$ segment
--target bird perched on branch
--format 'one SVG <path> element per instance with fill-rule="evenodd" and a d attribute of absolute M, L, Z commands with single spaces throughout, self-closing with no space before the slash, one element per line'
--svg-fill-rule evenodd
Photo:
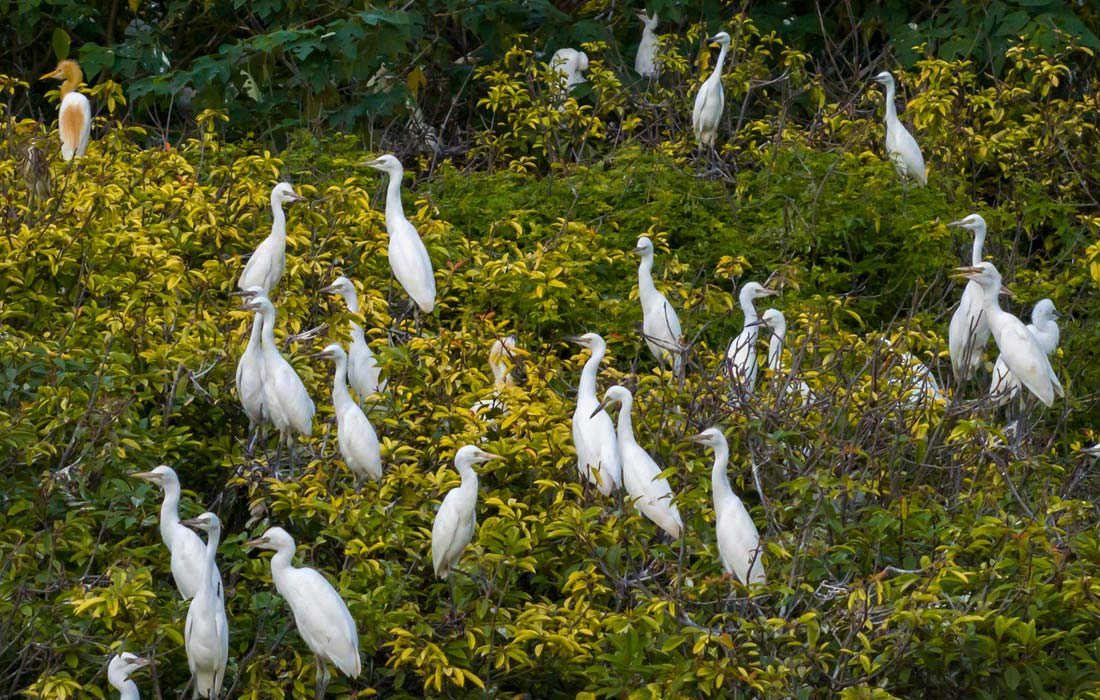
<path fill-rule="evenodd" d="M 354 320 L 349 322 L 351 341 L 349 345 L 347 374 L 349 384 L 356 394 L 357 402 L 361 405 L 365 398 L 382 390 L 385 384 L 379 380 L 380 368 L 366 341 L 363 329 Z M 342 296 L 350 313 L 358 313 L 360 308 L 357 290 L 352 282 L 347 277 L 341 276 L 319 291 Z"/>
<path fill-rule="evenodd" d="M 675 310 L 664 295 L 655 288 L 652 273 L 654 258 L 654 246 L 648 237 L 643 236 L 637 240 L 637 247 L 632 251 L 642 257 L 638 269 L 639 298 L 642 306 L 643 316 L 642 332 L 646 344 L 662 366 L 672 366 L 675 375 L 680 377 L 683 361 L 683 348 L 680 343 L 681 325 Z"/>
<path fill-rule="evenodd" d="M 271 190 L 270 201 L 273 217 L 271 232 L 260 244 L 249 259 L 238 281 L 238 288 L 243 291 L 255 286 L 261 288 L 264 294 L 270 297 L 284 273 L 286 261 L 286 218 L 282 206 L 305 199 L 297 194 L 289 183 L 280 183 Z"/>
<path fill-rule="evenodd" d="M 916 140 L 898 119 L 895 102 L 896 93 L 895 80 L 889 72 L 884 71 L 875 76 L 872 80 L 885 86 L 886 96 L 885 125 L 886 129 L 886 149 L 888 157 L 893 163 L 898 174 L 906 181 L 912 180 L 922 186 L 927 184 L 927 178 L 924 159 Z"/>
<path fill-rule="evenodd" d="M 660 68 L 656 58 L 659 48 L 659 43 L 656 31 L 659 20 L 657 13 L 650 16 L 644 11 L 636 14 L 643 24 L 643 33 L 637 51 L 635 61 L 635 71 L 644 78 L 654 78 L 658 75 Z"/>
<path fill-rule="evenodd" d="M 1056 351 L 1060 340 L 1060 331 L 1057 321 L 1059 315 L 1051 299 L 1042 299 L 1034 306 L 1031 316 L 1031 323 L 1026 327 L 1033 335 L 1048 358 Z M 1020 382 L 1009 370 L 1003 358 L 998 357 L 994 368 L 990 390 L 990 397 L 997 405 L 1003 405 L 1019 393 Z"/>
<path fill-rule="evenodd" d="M 446 494 L 435 517 L 432 530 L 431 549 L 434 571 L 441 579 L 446 579 L 460 559 L 476 530 L 476 507 L 478 492 L 478 477 L 472 465 L 504 458 L 499 455 L 487 452 L 473 445 L 466 445 L 458 450 L 453 461 L 461 477 L 461 484 Z"/>
<path fill-rule="evenodd" d="M 67 162 L 75 156 L 84 156 L 89 141 L 91 121 L 91 109 L 89 99 L 78 90 L 83 80 L 83 73 L 78 63 L 73 60 L 64 60 L 59 63 L 54 71 L 41 76 L 40 80 L 55 79 L 63 81 L 60 90 L 62 99 L 59 111 L 59 133 L 62 144 L 62 156 Z"/>
<path fill-rule="evenodd" d="M 982 289 L 976 282 L 970 281 L 966 284 L 958 307 L 951 318 L 948 331 L 949 349 L 953 372 L 957 382 L 964 382 L 973 377 L 984 362 L 984 352 L 990 336 L 990 329 L 984 309 Z M 971 265 L 977 265 L 982 262 L 983 247 L 987 229 L 985 219 L 978 214 L 972 214 L 961 220 L 949 223 L 948 226 L 959 227 L 974 232 L 974 239 L 972 247 Z"/>
<path fill-rule="evenodd" d="M 580 477 L 595 485 L 603 495 L 610 495 L 622 485 L 622 462 L 614 425 L 606 411 L 596 408 L 600 405 L 597 386 L 599 367 L 606 353 L 606 344 L 602 337 L 594 333 L 588 333 L 578 337 L 566 337 L 567 341 L 578 344 L 590 350 L 591 354 L 583 367 L 577 391 L 577 403 L 572 419 L 572 432 L 577 458 L 577 466 Z"/>
<path fill-rule="evenodd" d="M 111 685 L 120 692 L 119 700 L 140 700 L 137 686 L 130 678 L 131 673 L 139 669 L 151 665 L 152 661 L 128 652 L 124 652 L 113 657 L 108 666 L 108 680 Z"/>
<path fill-rule="evenodd" d="M 700 151 L 705 147 L 715 148 L 717 129 L 724 110 L 724 91 L 721 78 L 731 39 L 728 33 L 720 32 L 707 40 L 708 44 L 717 43 L 721 49 L 711 75 L 704 81 L 696 97 L 692 117 L 693 131 Z"/>

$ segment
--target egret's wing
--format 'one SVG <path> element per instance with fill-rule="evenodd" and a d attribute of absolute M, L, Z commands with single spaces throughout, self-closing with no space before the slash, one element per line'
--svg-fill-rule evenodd
<path fill-rule="evenodd" d="M 1049 363 L 1033 334 L 1017 318 L 1009 317 L 1010 321 L 1003 324 L 996 342 L 1007 367 L 1019 381 L 1048 406 L 1052 404 L 1055 391 L 1061 390 L 1057 382 Z"/>
<path fill-rule="evenodd" d="M 315 569 L 299 568 L 292 571 L 285 581 L 285 589 L 280 591 L 291 607 L 299 633 L 313 651 L 332 662 L 347 676 L 356 677 L 360 670 L 359 647 L 356 625 L 345 603 L 331 583 Z"/>

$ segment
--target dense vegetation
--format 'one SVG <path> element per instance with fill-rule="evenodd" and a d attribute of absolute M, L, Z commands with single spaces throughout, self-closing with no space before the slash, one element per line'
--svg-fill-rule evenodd
<path fill-rule="evenodd" d="M 184 614 L 156 527 L 159 491 L 126 475 L 166 462 L 181 474 L 187 515 L 214 509 L 225 524 L 220 559 L 232 634 L 226 697 L 295 698 L 312 692 L 312 660 L 270 584 L 267 556 L 248 555 L 241 543 L 277 523 L 296 536 L 303 560 L 335 581 L 359 626 L 365 671 L 357 681 L 334 680 L 331 697 L 721 698 L 1100 697 L 1100 546 L 1095 469 L 1073 451 L 1096 441 L 1096 286 L 1100 281 L 1097 113 L 1094 18 L 1050 2 L 1046 14 L 1082 23 L 1061 34 L 1040 14 L 975 53 L 938 45 L 907 54 L 903 111 L 930 163 L 930 187 L 904 189 L 882 153 L 881 92 L 838 80 L 870 74 L 871 49 L 902 52 L 900 21 L 884 20 L 847 69 L 824 69 L 833 32 L 772 33 L 783 21 L 712 11 L 740 41 L 727 75 L 727 112 L 718 159 L 696 157 L 687 118 L 700 70 L 714 58 L 697 50 L 707 27 L 691 16 L 669 43 L 664 78 L 650 87 L 627 79 L 629 12 L 608 33 L 596 7 L 577 11 L 566 39 L 591 41 L 589 82 L 559 111 L 531 43 L 516 35 L 563 11 L 537 3 L 509 24 L 513 5 L 482 3 L 460 31 L 435 20 L 439 6 L 373 11 L 374 26 L 405 27 L 382 52 L 367 44 L 347 88 L 362 86 L 392 56 L 404 90 L 423 80 L 440 95 L 464 84 L 455 124 L 431 108 L 421 118 L 438 127 L 443 149 L 427 152 L 402 112 L 338 90 L 342 107 L 290 115 L 294 104 L 220 95 L 180 130 L 143 125 L 141 78 L 116 62 L 91 87 L 98 114 L 88 155 L 67 166 L 53 155 L 51 196 L 35 200 L 17 173 L 16 146 L 39 133 L 26 83 L 4 77 L 0 239 L 0 695 L 37 698 L 106 697 L 105 658 L 123 649 L 154 656 L 159 664 L 137 678 L 144 697 L 177 697 L 189 678 L 182 640 Z M 951 386 L 945 328 L 961 288 L 946 275 L 969 255 L 969 238 L 943 224 L 975 210 L 991 223 L 987 250 L 1017 297 L 1004 303 L 1023 317 L 1044 296 L 1062 311 L 1063 346 L 1053 361 L 1067 399 L 1010 418 L 981 399 L 986 385 Z M 280 339 L 328 321 L 328 335 L 287 349 L 319 407 L 311 458 L 293 472 L 268 451 L 246 454 L 248 424 L 233 391 L 233 372 L 251 320 L 230 296 L 246 256 L 269 230 L 268 192 L 284 178 L 309 200 L 289 208 L 288 270 L 276 296 Z M 635 432 L 669 473 L 688 532 L 672 545 L 632 509 L 578 484 L 569 426 L 574 388 L 585 357 L 561 337 L 596 330 L 610 342 L 601 388 L 621 382 L 637 393 Z M 369 414 L 383 442 L 384 480 L 357 493 L 331 438 L 330 367 L 308 355 L 345 334 L 344 305 L 316 291 L 341 273 L 361 283 L 363 325 L 390 383 Z M 790 326 L 785 364 L 813 387 L 816 399 L 804 406 L 766 374 L 752 403 L 730 410 L 718 362 L 741 323 L 734 290 L 748 280 L 771 281 Z M 716 423 L 731 438 L 733 479 L 766 541 L 767 585 L 751 592 L 720 575 L 710 497 L 710 456 L 682 439 Z M 358 163 L 381 149 L 400 151 L 407 165 L 405 207 L 431 252 L 440 291 L 437 309 L 417 333 L 387 266 L 382 179 Z M 507 458 L 482 468 L 478 531 L 451 589 L 432 575 L 428 544 L 435 507 L 457 478 L 450 464 L 457 446 L 478 441 Z M 640 338 L 633 242 L 643 233 L 656 241 L 658 285 L 680 311 L 691 350 L 685 382 L 658 371 Z M 224 63 L 238 49 L 264 65 L 295 65 L 302 80 L 335 58 L 262 47 L 275 33 L 228 37 L 224 3 L 184 4 L 204 8 L 177 37 L 182 46 L 205 32 L 223 47 L 179 69 L 194 72 Z M 489 394 L 488 346 L 507 333 L 529 352 L 526 386 L 506 389 L 507 413 L 488 426 L 468 409 Z M 288 47 L 332 26 L 301 21 L 307 7 L 252 2 L 256 20 L 279 17 Z M 926 363 L 951 395 L 948 401 L 915 403 L 902 350 Z M 118 37 L 128 7 L 115 2 L 102 42 L 67 2 L 69 30 L 83 32 L 82 59 Z M 57 56 L 31 52 L 17 32 L 6 45 L 8 65 L 50 64 Z M 450 63 L 475 48 L 484 52 L 477 69 Z M 409 69 L 423 41 L 424 78 Z M 539 45 L 561 45 L 548 25 Z M 335 124 L 356 133 L 319 136 Z M 40 21 L 28 10 L 6 22 Z M 931 29 L 943 16 L 916 16 Z"/>

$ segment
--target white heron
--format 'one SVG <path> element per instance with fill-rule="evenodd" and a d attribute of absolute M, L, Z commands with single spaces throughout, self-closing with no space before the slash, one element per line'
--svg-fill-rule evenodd
<path fill-rule="evenodd" d="M 711 477 L 716 523 L 717 544 L 722 567 L 726 573 L 734 575 L 745 585 L 766 582 L 759 533 L 751 517 L 740 498 L 735 494 L 730 485 L 727 474 L 729 451 L 727 440 L 719 429 L 713 427 L 687 439 L 713 448 L 715 454 Z"/>
<path fill-rule="evenodd" d="M 164 494 L 160 512 L 159 527 L 162 539 L 170 554 L 170 567 L 174 581 L 184 600 L 193 598 L 201 586 L 206 554 L 206 548 L 201 539 L 196 533 L 181 523 L 178 510 L 181 493 L 181 488 L 176 472 L 168 465 L 160 465 L 151 471 L 132 473 L 131 477 L 146 480 L 160 487 Z M 222 585 L 220 576 L 215 569 L 214 585 L 221 596 Z"/>
<path fill-rule="evenodd" d="M 637 51 L 635 61 L 635 71 L 643 77 L 652 79 L 658 76 L 660 67 L 656 57 L 659 49 L 659 43 L 656 31 L 659 20 L 657 12 L 650 16 L 644 11 L 636 14 L 643 24 L 642 36 Z"/>
<path fill-rule="evenodd" d="M 799 394 L 804 401 L 813 399 L 813 392 L 805 381 L 798 379 L 786 380 L 782 375 L 782 355 L 787 329 L 786 317 L 777 309 L 769 308 L 762 315 L 760 320 L 770 331 L 771 336 L 769 341 L 768 354 L 768 366 L 777 381 L 782 383 L 786 387 L 786 391 Z"/>
<path fill-rule="evenodd" d="M 263 315 L 257 312 L 254 316 L 250 336 L 245 348 L 239 359 L 235 375 L 235 381 L 239 397 L 246 414 L 249 418 L 251 437 L 249 443 L 249 450 L 267 419 L 267 414 L 264 398 L 262 373 L 263 373 L 262 335 L 263 327 Z M 250 297 L 263 293 L 263 288 L 256 286 L 244 290 L 243 295 Z"/>
<path fill-rule="evenodd" d="M 622 485 L 622 461 L 613 422 L 607 412 L 597 408 L 600 403 L 597 387 L 597 377 L 600 365 L 606 353 L 606 345 L 602 337 L 594 333 L 588 333 L 578 337 L 567 337 L 567 341 L 578 344 L 590 350 L 591 354 L 583 367 L 577 391 L 577 404 L 572 419 L 572 433 L 578 460 L 577 465 L 579 476 L 596 486 L 603 495 L 610 495 Z"/>
<path fill-rule="evenodd" d="M 985 315 L 982 290 L 976 282 L 971 281 L 966 284 L 958 307 L 951 318 L 948 331 L 949 349 L 953 372 L 957 382 L 963 382 L 973 377 L 983 364 L 985 348 L 990 336 L 990 329 Z M 962 227 L 974 233 L 971 260 L 972 266 L 982 262 L 983 249 L 987 228 L 984 218 L 978 214 L 972 214 L 961 220 L 949 223 L 948 226 Z"/>
<path fill-rule="evenodd" d="M 1042 299 L 1033 307 L 1030 324 L 1026 327 L 1035 337 L 1043 351 L 1048 357 L 1056 351 L 1060 340 L 1060 331 L 1057 321 L 1058 313 L 1051 299 Z M 1003 358 L 998 357 L 994 368 L 990 391 L 990 396 L 997 405 L 1003 405 L 1019 393 L 1020 382 L 1008 369 Z"/>
<path fill-rule="evenodd" d="M 84 156 L 89 141 L 91 121 L 91 106 L 87 97 L 78 91 L 83 79 L 83 73 L 78 63 L 73 60 L 64 60 L 59 63 L 54 71 L 41 76 L 40 80 L 49 79 L 63 80 L 60 90 L 62 99 L 59 110 L 59 134 L 62 145 L 61 152 L 65 161 L 69 161 L 75 156 Z"/>
<path fill-rule="evenodd" d="M 366 341 L 363 328 L 353 319 L 350 323 L 350 333 L 351 339 L 348 350 L 348 381 L 360 404 L 366 397 L 384 390 L 385 383 L 380 381 L 380 368 Z M 319 291 L 341 296 L 344 300 L 349 312 L 358 314 L 360 309 L 357 291 L 353 283 L 346 277 L 341 276 Z"/>
<path fill-rule="evenodd" d="M 432 313 L 435 305 L 436 286 L 432 264 L 426 248 L 417 231 L 405 216 L 401 198 L 401 186 L 404 170 L 402 164 L 395 156 L 387 154 L 364 164 L 388 174 L 389 178 L 386 201 L 385 218 L 388 237 L 388 258 L 395 278 L 424 314 Z"/>
<path fill-rule="evenodd" d="M 872 80 L 884 85 L 886 94 L 885 124 L 886 130 L 886 151 L 889 158 L 893 163 L 898 174 L 905 180 L 913 180 L 922 185 L 927 185 L 927 178 L 924 159 L 916 140 L 898 119 L 895 102 L 896 88 L 894 79 L 889 72 L 884 71 L 875 76 Z"/>
<path fill-rule="evenodd" d="M 724 91 L 721 78 L 730 43 L 730 36 L 723 31 L 708 39 L 708 44 L 719 43 L 720 51 L 713 72 L 703 83 L 696 97 L 692 117 L 693 130 L 699 149 L 715 147 L 718 126 L 724 110 Z"/>
<path fill-rule="evenodd" d="M 333 402 L 337 423 L 337 440 L 340 453 L 349 469 L 357 477 L 357 488 L 367 477 L 376 481 L 382 479 L 382 468 L 380 446 L 376 432 L 364 413 L 352 399 L 348 390 L 346 381 L 348 362 L 348 356 L 338 342 L 327 346 L 318 355 L 335 363 L 335 369 L 333 387 Z"/>
<path fill-rule="evenodd" d="M 898 388 L 901 395 L 904 399 L 904 405 L 910 408 L 915 408 L 927 401 L 939 402 L 944 401 L 945 397 L 936 378 L 927 366 L 909 352 L 896 349 L 888 338 L 883 338 L 883 344 L 894 354 L 894 358 L 886 358 L 887 383 Z"/>
<path fill-rule="evenodd" d="M 483 413 L 487 413 L 495 409 L 506 413 L 507 409 L 503 402 L 502 395 L 504 389 L 526 381 L 526 374 L 521 365 L 516 362 L 518 357 L 530 354 L 518 346 L 514 335 L 510 335 L 497 339 L 490 345 L 489 364 L 494 380 L 492 398 L 482 399 L 474 403 L 470 411 L 479 416 Z"/>
<path fill-rule="evenodd" d="M 753 392 L 758 372 L 758 364 L 756 348 L 761 323 L 754 304 L 755 300 L 769 296 L 773 296 L 779 293 L 755 282 L 744 284 L 739 294 L 739 301 L 744 317 L 744 324 L 742 332 L 732 340 L 727 350 L 725 361 L 725 367 L 734 389 L 735 393 L 749 395 Z"/>
<path fill-rule="evenodd" d="M 109 683 L 120 692 L 119 700 L 139 700 L 139 694 L 137 686 L 130 678 L 131 674 L 141 668 L 151 665 L 153 661 L 128 652 L 124 652 L 113 657 L 109 663 L 107 675 Z"/>
<path fill-rule="evenodd" d="M 453 462 L 461 477 L 461 484 L 447 493 L 435 517 L 432 529 L 431 549 L 434 571 L 441 579 L 447 579 L 468 545 L 476 528 L 476 507 L 478 492 L 478 477 L 472 465 L 504 458 L 471 445 L 458 449 Z"/>
<path fill-rule="evenodd" d="M 643 316 L 642 332 L 645 342 L 658 361 L 663 366 L 671 365 L 675 374 L 680 375 L 683 361 L 683 348 L 680 343 L 681 325 L 675 310 L 665 296 L 655 287 L 652 272 L 654 260 L 654 246 L 648 237 L 643 236 L 638 239 L 637 246 L 633 252 L 641 256 L 638 272 L 639 298 L 642 306 Z"/>
<path fill-rule="evenodd" d="M 1000 273 L 992 263 L 982 262 L 976 265 L 957 268 L 957 276 L 977 282 L 982 288 L 984 309 L 991 332 L 1006 366 L 1021 383 L 1047 406 L 1052 406 L 1055 395 L 1064 396 L 1063 389 L 1051 366 L 1046 354 L 1036 338 L 1018 318 L 1000 308 L 998 296 L 1003 287 Z"/>
<path fill-rule="evenodd" d="M 315 690 L 317 700 L 322 699 L 331 677 L 328 663 L 334 665 L 346 676 L 356 678 L 362 672 L 356 623 L 342 598 L 329 581 L 316 570 L 306 567 L 297 568 L 291 564 L 296 550 L 293 538 L 281 527 L 271 527 L 260 537 L 246 542 L 245 546 L 276 551 L 270 563 L 272 579 L 277 590 L 290 606 L 299 634 L 314 654 L 316 671 Z"/>
<path fill-rule="evenodd" d="M 585 52 L 569 48 L 561 48 L 554 53 L 549 64 L 551 69 L 559 75 L 559 86 L 560 94 L 564 98 L 572 88 L 586 82 L 583 72 L 589 69 L 589 60 Z"/>
<path fill-rule="evenodd" d="M 245 290 L 254 287 L 260 287 L 268 297 L 280 281 L 285 269 L 286 259 L 286 218 L 282 205 L 305 199 L 296 193 L 290 183 L 280 183 L 272 189 L 270 200 L 273 217 L 271 232 L 258 246 L 246 264 L 238 281 L 238 289 Z"/>
<path fill-rule="evenodd" d="M 262 319 L 261 347 L 263 355 L 262 376 L 264 400 L 268 417 L 280 434 L 280 442 L 290 448 L 294 432 L 310 437 L 312 433 L 312 422 L 315 411 L 315 406 L 298 374 L 281 354 L 274 339 L 275 309 L 268 297 L 258 292 L 245 302 L 240 309 L 261 313 Z"/>
<path fill-rule="evenodd" d="M 623 485 L 637 510 L 665 531 L 674 539 L 678 539 L 683 531 L 683 523 L 674 500 L 673 492 L 666 478 L 659 476 L 662 470 L 652 458 L 637 442 L 632 430 L 632 416 L 633 396 L 628 389 L 616 384 L 608 389 L 603 400 L 593 415 L 616 403 L 620 404 L 617 429 L 617 435 L 620 453 L 622 457 L 622 473 Z"/>
<path fill-rule="evenodd" d="M 189 605 L 185 626 L 185 648 L 193 682 L 193 697 L 214 700 L 220 693 L 223 684 L 229 651 L 228 626 L 224 601 L 220 592 L 213 586 L 215 577 L 220 580 L 216 562 L 216 555 L 221 533 L 220 521 L 214 513 L 208 512 L 196 518 L 183 521 L 183 525 L 207 532 L 207 542 L 199 589 Z"/>

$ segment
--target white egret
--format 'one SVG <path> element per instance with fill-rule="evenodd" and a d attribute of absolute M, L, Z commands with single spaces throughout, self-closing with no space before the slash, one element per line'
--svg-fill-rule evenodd
<path fill-rule="evenodd" d="M 777 295 L 776 291 L 766 288 L 755 281 L 744 285 L 739 294 L 739 301 L 744 317 L 744 326 L 740 334 L 732 340 L 726 352 L 725 367 L 734 389 L 735 393 L 749 395 L 753 392 L 758 372 L 758 364 L 756 347 L 761 323 L 753 302 L 757 299 Z"/>
<path fill-rule="evenodd" d="M 284 274 L 286 259 L 286 218 L 282 205 L 305 199 L 296 193 L 290 183 L 280 183 L 272 189 L 270 200 L 273 217 L 271 232 L 257 247 L 245 266 L 238 281 L 238 289 L 245 290 L 254 287 L 260 287 L 266 296 L 270 296 Z"/>
<path fill-rule="evenodd" d="M 776 380 L 783 384 L 788 392 L 797 392 L 804 400 L 812 400 L 813 392 L 805 381 L 798 379 L 793 379 L 788 382 L 782 375 L 782 355 L 787 327 L 785 316 L 777 309 L 769 308 L 761 315 L 761 321 L 771 332 L 768 350 L 768 366 Z"/>
<path fill-rule="evenodd" d="M 267 419 L 267 413 L 264 401 L 263 380 L 263 359 L 262 346 L 263 316 L 257 312 L 254 316 L 250 336 L 236 368 L 235 381 L 241 403 L 250 421 L 250 431 L 252 435 L 249 442 L 249 450 L 257 437 L 263 424 Z M 250 297 L 263 293 L 263 288 L 256 286 L 244 290 L 243 294 Z"/>
<path fill-rule="evenodd" d="M 971 281 L 966 284 L 958 307 L 951 318 L 948 331 L 949 349 L 953 372 L 957 382 L 963 382 L 971 378 L 983 364 L 985 347 L 990 336 L 990 330 L 984 311 L 983 297 L 981 287 L 975 282 Z M 948 226 L 962 227 L 974 233 L 971 261 L 972 266 L 982 262 L 982 254 L 987 228 L 984 218 L 977 214 L 972 214 L 959 221 L 951 222 Z"/>
<path fill-rule="evenodd" d="M 552 70 L 558 74 L 560 95 L 564 98 L 573 87 L 587 81 L 582 72 L 589 70 L 589 59 L 585 53 L 571 48 L 561 48 L 554 53 L 549 64 Z"/>
<path fill-rule="evenodd" d="M 572 433 L 578 460 L 577 466 L 579 475 L 597 487 L 602 494 L 610 495 L 622 485 L 622 462 L 613 422 L 606 411 L 598 410 L 599 402 L 597 387 L 597 377 L 600 365 L 606 353 L 606 345 L 602 337 L 594 333 L 588 333 L 578 337 L 569 337 L 565 340 L 587 347 L 592 353 L 583 367 L 577 391 L 577 403 L 572 420 Z"/>
<path fill-rule="evenodd" d="M 182 525 L 205 531 L 208 537 L 199 588 L 189 606 L 185 626 L 185 648 L 193 682 L 193 697 L 214 700 L 220 694 L 228 659 L 228 624 L 224 602 L 219 590 L 215 589 L 213 582 L 215 577 L 220 578 L 216 563 L 216 553 L 220 541 L 221 527 L 220 521 L 214 513 L 208 512 L 196 518 L 183 521 Z"/>
<path fill-rule="evenodd" d="M 958 268 L 956 272 L 959 277 L 976 281 L 982 288 L 985 314 L 993 337 L 1009 371 L 1047 406 L 1052 405 L 1055 395 L 1064 396 L 1063 390 L 1038 340 L 1017 317 L 1000 309 L 998 296 L 1003 287 L 1000 273 L 992 263 L 982 262 L 976 265 Z"/>
<path fill-rule="evenodd" d="M 178 511 L 181 489 L 177 474 L 172 468 L 166 465 L 160 465 L 151 471 L 134 473 L 129 476 L 149 481 L 163 489 L 164 497 L 161 507 L 159 527 L 162 539 L 170 554 L 170 566 L 173 578 L 184 600 L 189 600 L 195 596 L 201 585 L 207 548 L 196 533 L 181 523 Z M 215 584 L 220 596 L 222 588 L 220 574 L 215 570 Z"/>
<path fill-rule="evenodd" d="M 515 336 L 510 335 L 496 340 L 490 345 L 489 360 L 489 366 L 494 378 L 494 384 L 492 398 L 484 399 L 475 402 L 471 408 L 472 413 L 479 416 L 484 412 L 489 412 L 495 409 L 507 413 L 501 395 L 505 387 L 516 385 L 518 377 L 520 383 L 524 383 L 527 375 L 520 364 L 516 363 L 516 358 L 530 354 L 517 346 Z"/>
<path fill-rule="evenodd" d="M 348 351 L 348 381 L 355 393 L 360 404 L 366 397 L 379 392 L 384 388 L 385 383 L 379 380 L 380 368 L 365 339 L 364 330 L 354 320 L 349 322 L 351 339 Z M 350 313 L 358 313 L 360 309 L 357 291 L 353 283 L 346 277 L 340 276 L 329 285 L 321 289 L 320 292 L 340 295 L 344 300 Z"/>
<path fill-rule="evenodd" d="M 131 674 L 141 668 L 151 665 L 152 661 L 128 652 L 124 652 L 113 657 L 108 666 L 108 680 L 111 685 L 120 692 L 119 700 L 139 700 L 139 694 L 137 686 L 130 678 Z"/>
<path fill-rule="evenodd" d="M 1026 327 L 1035 337 L 1043 351 L 1048 357 L 1056 351 L 1060 340 L 1060 331 L 1057 323 L 1058 313 L 1051 299 L 1042 299 L 1033 307 L 1030 324 Z M 1008 369 L 1003 358 L 998 357 L 994 368 L 990 391 L 990 396 L 997 405 L 1003 405 L 1019 393 L 1020 382 Z"/>
<path fill-rule="evenodd" d="M 337 440 L 340 453 L 349 469 L 356 476 L 358 485 L 368 478 L 376 481 L 382 479 L 382 467 L 379 440 L 373 427 L 364 413 L 352 399 L 348 390 L 346 380 L 348 361 L 348 355 L 338 343 L 327 345 L 318 356 L 334 361 L 335 367 L 333 390 L 333 401 L 337 422 Z"/>
<path fill-rule="evenodd" d="M 936 378 L 926 365 L 909 352 L 896 350 L 889 339 L 883 339 L 884 345 L 893 352 L 896 357 L 888 359 L 886 366 L 888 374 L 887 383 L 900 389 L 901 394 L 905 399 L 904 404 L 912 409 L 929 400 L 938 402 L 944 401 L 945 397 Z"/>
<path fill-rule="evenodd" d="M 898 119 L 895 102 L 896 94 L 895 80 L 889 72 L 884 71 L 875 76 L 873 80 L 883 85 L 886 93 L 885 125 L 886 129 L 886 152 L 901 177 L 906 180 L 913 180 L 922 185 L 928 184 L 924 160 L 916 140 Z"/>
<path fill-rule="evenodd" d="M 65 161 L 69 161 L 75 156 L 84 156 L 89 140 L 91 121 L 91 109 L 89 99 L 78 90 L 83 80 L 83 73 L 78 63 L 73 60 L 64 60 L 59 63 L 54 71 L 41 76 L 40 80 L 49 79 L 63 80 L 60 90 L 62 99 L 59 110 L 59 133 L 62 144 L 61 152 Z"/>
<path fill-rule="evenodd" d="M 294 539 L 281 527 L 271 527 L 260 537 L 246 542 L 245 546 L 276 551 L 271 560 L 272 579 L 277 590 L 290 606 L 299 634 L 314 654 L 316 670 L 315 691 L 317 700 L 322 699 L 331 677 L 328 664 L 335 665 L 346 677 L 357 678 L 361 671 L 359 641 L 356 624 L 342 598 L 329 581 L 317 571 L 307 567 L 297 568 L 292 565 L 295 548 Z"/>
<path fill-rule="evenodd" d="M 454 463 L 461 477 L 461 484 L 447 493 L 435 517 L 432 530 L 431 549 L 434 571 L 441 579 L 446 579 L 460 559 L 476 529 L 476 507 L 478 492 L 478 477 L 473 468 L 475 464 L 504 458 L 498 455 L 484 451 L 474 445 L 466 445 L 456 452 Z"/>
<path fill-rule="evenodd" d="M 704 81 L 696 97 L 692 117 L 693 130 L 699 149 L 715 147 L 718 126 L 724 110 L 724 91 L 721 80 L 723 68 L 730 44 L 730 36 L 725 32 L 720 32 L 707 40 L 708 44 L 718 43 L 721 48 L 712 74 Z"/>
<path fill-rule="evenodd" d="M 637 51 L 635 61 L 635 71 L 643 77 L 651 79 L 657 77 L 659 70 L 659 65 L 656 59 L 659 48 L 659 43 L 656 31 L 659 20 L 657 12 L 650 16 L 645 12 L 640 12 L 636 14 L 643 24 L 643 33 Z"/>
<path fill-rule="evenodd" d="M 388 174 L 389 178 L 385 213 L 386 227 L 389 238 L 388 257 L 394 276 L 423 313 L 431 313 L 435 307 L 436 286 L 432 264 L 427 251 L 417 231 L 404 215 L 401 197 L 401 186 L 404 170 L 400 161 L 392 155 L 384 155 L 364 164 Z"/>
<path fill-rule="evenodd" d="M 281 354 L 274 339 L 275 309 L 268 297 L 258 292 L 244 303 L 240 309 L 261 313 L 262 319 L 261 347 L 263 355 L 262 376 L 264 400 L 268 417 L 280 434 L 280 442 L 290 447 L 295 431 L 307 437 L 312 435 L 312 421 L 315 411 L 315 406 L 298 374 Z"/>
<path fill-rule="evenodd" d="M 725 572 L 736 576 L 742 583 L 748 585 L 766 582 L 762 558 L 762 552 L 758 530 L 740 498 L 733 492 L 727 474 L 729 451 L 727 440 L 719 429 L 713 427 L 687 439 L 713 448 L 715 454 L 711 477 L 714 508 L 716 517 L 716 534 L 720 560 Z"/>
<path fill-rule="evenodd" d="M 652 273 L 654 258 L 654 246 L 648 237 L 643 236 L 637 240 L 637 247 L 632 251 L 642 257 L 638 269 L 639 298 L 642 306 L 643 316 L 642 332 L 646 344 L 662 366 L 672 365 L 675 374 L 680 375 L 683 361 L 683 348 L 680 343 L 681 325 L 675 310 L 664 295 L 655 288 Z"/>
<path fill-rule="evenodd" d="M 632 427 L 632 416 L 633 396 L 627 388 L 616 384 L 607 390 L 604 398 L 592 415 L 596 414 L 614 403 L 620 403 L 617 431 L 618 444 L 622 460 L 622 475 L 623 485 L 636 509 L 660 527 L 674 539 L 678 539 L 683 531 L 683 524 L 667 479 L 660 476 L 662 470 L 652 458 L 636 441 Z"/>

